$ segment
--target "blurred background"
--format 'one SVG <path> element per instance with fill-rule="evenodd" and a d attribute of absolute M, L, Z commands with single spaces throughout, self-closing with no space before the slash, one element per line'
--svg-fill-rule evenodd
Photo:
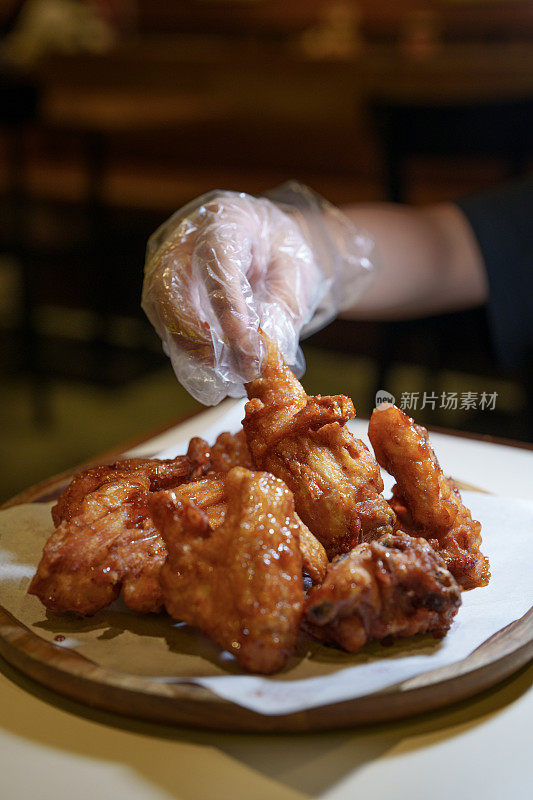
<path fill-rule="evenodd" d="M 292 177 L 307 183 L 334 203 L 392 200 L 421 203 L 452 199 L 524 174 L 531 166 L 533 121 L 533 2 L 526 0 L 10 0 L 0 1 L 0 434 L 2 445 L 0 500 L 125 440 L 161 426 L 198 407 L 177 382 L 139 305 L 145 246 L 149 234 L 180 205 L 213 187 L 260 193 Z M 411 412 L 425 424 L 533 441 L 531 371 L 503 372 L 493 357 L 484 309 L 417 321 L 391 324 L 336 322 L 304 343 L 308 367 L 304 382 L 310 393 L 351 394 L 360 417 L 370 415 L 377 389 L 386 389 L 399 400 L 405 393 L 497 395 L 494 407 L 441 408 L 439 402 Z"/>

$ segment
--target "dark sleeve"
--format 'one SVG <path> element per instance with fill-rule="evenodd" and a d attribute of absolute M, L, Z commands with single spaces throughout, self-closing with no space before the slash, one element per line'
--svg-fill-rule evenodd
<path fill-rule="evenodd" d="M 511 367 L 527 362 L 533 354 L 533 177 L 482 194 L 461 199 L 455 202 L 469 220 L 483 255 L 489 282 L 489 299 L 488 308 L 495 349 L 502 364 Z"/>

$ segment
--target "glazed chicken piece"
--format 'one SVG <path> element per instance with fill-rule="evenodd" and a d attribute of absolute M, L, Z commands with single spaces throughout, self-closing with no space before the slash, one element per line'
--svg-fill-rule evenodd
<path fill-rule="evenodd" d="M 166 499 L 175 504 L 192 504 L 206 514 L 210 526 L 215 529 L 223 522 L 227 508 L 227 492 L 225 482 L 225 476 L 221 475 L 217 478 L 211 477 L 185 484 L 170 490 L 154 493 L 154 497 Z"/>
<path fill-rule="evenodd" d="M 332 397 L 310 397 L 285 364 L 275 344 L 265 336 L 268 355 L 261 377 L 247 385 L 248 401 L 243 426 L 253 461 L 259 469 L 263 469 L 283 480 L 293 493 L 297 512 L 304 522 L 324 546 L 329 558 L 349 550 L 362 540 L 370 540 L 391 531 L 395 520 L 393 512 L 381 494 L 383 485 L 378 465 L 365 445 L 353 437 L 344 424 L 356 415 L 351 400 L 343 395 Z"/>
<path fill-rule="evenodd" d="M 188 453 L 189 457 L 194 458 L 195 462 L 203 464 L 205 474 L 211 474 L 218 475 L 222 473 L 226 473 L 235 466 L 242 466 L 248 469 L 254 469 L 251 457 L 242 428 L 236 435 L 225 431 L 217 437 L 215 442 L 211 447 L 203 438 L 195 437 L 190 441 Z"/>
<path fill-rule="evenodd" d="M 217 478 L 210 477 L 159 493 L 163 503 L 167 498 L 176 505 L 180 504 L 193 504 L 206 514 L 210 527 L 214 529 L 220 526 L 224 520 L 228 505 L 228 499 L 224 474 Z M 295 513 L 295 519 L 298 526 L 299 541 L 303 562 L 303 569 L 313 585 L 321 582 L 325 575 L 328 562 L 327 556 L 323 547 Z"/>
<path fill-rule="evenodd" d="M 446 478 L 429 443 L 427 430 L 420 426 L 399 409 L 389 404 L 384 404 L 373 411 L 369 427 L 369 436 L 378 461 L 396 480 L 391 505 L 398 517 L 398 526 L 416 536 L 423 536 L 437 549 L 451 572 L 465 590 L 487 585 L 490 575 L 488 559 L 481 553 L 481 524 L 472 518 L 469 510 L 464 506 L 458 489 L 450 478 Z"/>
<path fill-rule="evenodd" d="M 303 607 L 302 559 L 299 546 L 298 524 L 295 518 L 292 494 L 283 483 L 267 473 L 254 473 L 238 466 L 229 472 L 225 481 L 229 506 L 222 526 L 213 530 L 205 513 L 191 503 L 175 503 L 161 493 L 152 496 L 150 505 L 153 519 L 167 545 L 168 558 L 159 575 L 166 608 L 171 616 L 199 628 L 222 647 L 232 653 L 243 667 L 249 671 L 268 674 L 282 668 L 292 653 L 298 633 Z"/>
<path fill-rule="evenodd" d="M 330 563 L 324 584 L 311 590 L 305 604 L 306 628 L 318 638 L 338 645 L 349 652 L 356 653 L 372 639 L 382 640 L 388 637 L 407 637 L 420 633 L 432 633 L 435 638 L 441 638 L 446 634 L 461 603 L 460 588 L 440 557 L 423 538 L 414 538 L 401 531 L 368 543 L 362 543 L 348 554 L 339 557 Z"/>
<path fill-rule="evenodd" d="M 138 477 L 147 477 L 150 482 L 150 491 L 157 491 L 198 480 L 205 475 L 225 473 L 234 466 L 240 465 L 251 468 L 252 464 L 243 431 L 236 434 L 221 433 L 212 447 L 200 437 L 195 437 L 190 441 L 187 454 L 166 460 L 137 458 L 123 459 L 109 465 L 101 465 L 84 470 L 75 475 L 71 482 L 58 499 L 57 503 L 52 509 L 52 516 L 55 524 L 59 525 L 62 521 L 71 519 L 76 513 L 83 499 L 118 472 L 129 473 Z"/>
<path fill-rule="evenodd" d="M 150 492 L 192 481 L 205 472 L 204 464 L 194 459 L 194 454 L 166 460 L 134 458 L 124 459 L 109 465 L 102 465 L 77 473 L 51 510 L 56 529 L 45 546 L 40 564 L 28 591 L 38 596 L 46 607 L 57 612 L 70 611 L 83 615 L 92 615 L 116 599 L 122 590 L 125 603 L 134 610 L 142 612 L 158 611 L 162 606 L 158 577 L 159 570 L 166 557 L 166 549 L 149 516 L 148 499 Z"/>
<path fill-rule="evenodd" d="M 86 616 L 94 614 L 115 600 L 122 590 L 123 600 L 132 610 L 143 613 L 160 611 L 162 604 L 162 597 L 158 579 L 160 569 L 166 558 L 166 548 L 151 519 L 148 509 L 150 482 L 147 476 L 114 470 L 95 490 L 90 492 L 80 501 L 75 513 L 62 521 L 46 543 L 37 571 L 30 585 L 29 593 L 36 595 L 49 610 L 56 612 L 72 612 Z"/>
<path fill-rule="evenodd" d="M 133 458 L 123 459 L 109 465 L 101 465 L 84 470 L 76 474 L 69 485 L 59 497 L 57 503 L 52 509 L 52 515 L 55 525 L 59 525 L 62 521 L 71 519 L 77 514 L 81 503 L 86 496 L 117 475 L 126 473 L 139 478 L 149 480 L 150 491 L 156 491 L 181 484 L 181 483 L 197 479 L 207 471 L 204 463 L 189 454 L 166 460 L 155 459 Z"/>
<path fill-rule="evenodd" d="M 166 558 L 166 548 L 151 520 L 148 504 L 150 495 L 175 504 L 193 504 L 205 513 L 211 528 L 217 528 L 223 523 L 229 505 L 224 476 L 193 481 L 174 488 L 152 493 L 149 478 L 134 472 L 121 472 L 116 469 L 98 470 L 99 485 L 77 501 L 76 509 L 68 505 L 69 517 L 61 521 L 45 546 L 42 558 L 29 589 L 50 610 L 57 612 L 71 612 L 86 616 L 92 615 L 114 601 L 122 591 L 124 601 L 132 610 L 143 613 L 160 611 L 162 599 L 159 583 L 159 571 Z M 305 571 L 314 585 L 322 581 L 327 567 L 327 558 L 323 548 L 298 517 L 294 514 Z"/>
<path fill-rule="evenodd" d="M 219 435 L 211 449 L 211 463 L 213 472 L 219 472 L 226 473 L 235 466 L 241 466 L 251 470 L 255 469 L 249 452 L 244 431 L 242 429 L 235 434 L 224 432 Z"/>

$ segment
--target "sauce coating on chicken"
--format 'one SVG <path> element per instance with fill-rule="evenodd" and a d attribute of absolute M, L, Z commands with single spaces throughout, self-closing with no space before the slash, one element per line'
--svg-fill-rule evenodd
<path fill-rule="evenodd" d="M 244 668 L 253 672 L 270 673 L 280 669 L 290 657 L 297 638 L 303 607 L 302 557 L 292 495 L 283 483 L 267 473 L 255 473 L 236 466 L 226 477 L 228 506 L 224 521 L 218 528 L 212 530 L 206 514 L 191 503 L 175 503 L 161 493 L 150 498 L 152 516 L 166 544 L 169 556 L 159 575 L 165 604 L 170 616 L 198 627 L 221 646 L 233 654 Z"/>
<path fill-rule="evenodd" d="M 325 548 L 329 558 L 349 550 L 362 540 L 369 540 L 392 530 L 395 518 L 391 509 L 381 494 L 383 485 L 378 465 L 366 446 L 352 436 L 344 424 L 356 415 L 351 400 L 343 395 L 334 397 L 308 396 L 302 386 L 285 364 L 276 345 L 265 336 L 268 355 L 261 377 L 246 386 L 250 401 L 246 404 L 243 426 L 253 459 L 257 467 L 268 471 L 284 481 L 294 494 L 297 513 Z"/>
<path fill-rule="evenodd" d="M 388 637 L 405 637 L 429 632 L 439 639 L 445 635 L 461 603 L 460 588 L 440 557 L 424 539 L 398 532 L 368 543 L 362 543 L 349 553 L 334 560 L 330 565 L 323 584 L 311 590 L 305 603 L 305 616 L 310 630 L 316 637 L 336 644 L 349 652 L 356 653 L 372 639 L 382 640 Z"/>
<path fill-rule="evenodd" d="M 398 527 L 428 540 L 442 556 L 448 568 L 464 589 L 469 589 L 487 585 L 490 579 L 489 562 L 481 551 L 481 524 L 474 520 L 463 502 L 459 491 L 451 479 L 445 476 L 430 445 L 427 429 L 418 425 L 401 410 L 389 404 L 384 404 L 373 411 L 369 427 L 369 437 L 379 462 L 397 481 L 390 503 L 398 518 Z"/>

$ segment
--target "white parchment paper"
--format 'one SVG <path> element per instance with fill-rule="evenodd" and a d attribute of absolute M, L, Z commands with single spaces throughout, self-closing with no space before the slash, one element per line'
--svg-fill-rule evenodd
<path fill-rule="evenodd" d="M 200 682 L 222 696 L 264 714 L 280 714 L 363 696 L 424 672 L 451 664 L 464 658 L 495 633 L 524 615 L 533 605 L 533 584 L 531 566 L 533 555 L 533 503 L 463 491 L 464 501 L 483 525 L 483 550 L 490 559 L 492 577 L 489 586 L 463 593 L 461 607 L 447 636 L 438 642 L 425 636 L 397 642 L 392 649 L 371 647 L 372 655 L 367 662 L 363 654 L 353 657 L 354 666 L 339 666 L 334 674 L 294 681 L 285 680 L 274 683 L 255 677 L 204 679 Z"/>
<path fill-rule="evenodd" d="M 267 678 L 243 674 L 230 654 L 223 653 L 197 631 L 161 615 L 135 615 L 119 601 L 88 620 L 47 612 L 36 598 L 27 594 L 27 588 L 39 560 L 43 545 L 53 528 L 49 504 L 23 505 L 0 512 L 0 604 L 18 620 L 47 641 L 57 643 L 57 636 L 64 637 L 58 646 L 74 648 L 82 655 L 108 669 L 157 678 L 163 681 L 185 681 L 201 684 L 220 696 L 265 715 L 282 714 L 362 696 L 385 688 L 403 680 L 463 659 L 495 633 L 525 614 L 533 603 L 533 584 L 530 565 L 533 561 L 533 502 L 463 491 L 463 497 L 475 517 L 482 522 L 483 550 L 490 558 L 492 577 L 489 586 L 464 593 L 462 605 L 447 637 L 439 641 L 425 635 L 402 641 L 386 648 L 374 642 L 355 656 L 321 644 L 302 634 L 293 657 L 282 672 Z M 237 430 L 242 416 L 242 408 L 238 405 L 208 429 L 198 433 L 211 442 L 221 430 Z M 187 441 L 176 443 L 161 454 L 166 457 L 185 450 Z"/>

